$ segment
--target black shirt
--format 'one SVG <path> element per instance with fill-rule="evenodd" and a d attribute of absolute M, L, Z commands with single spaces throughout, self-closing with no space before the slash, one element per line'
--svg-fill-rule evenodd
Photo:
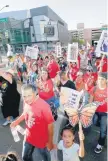
<path fill-rule="evenodd" d="M 70 88 L 74 90 L 76 90 L 75 84 L 70 80 L 69 80 L 63 85 L 61 82 L 59 86 L 58 85 L 59 90 L 61 87 L 65 87 Z"/>

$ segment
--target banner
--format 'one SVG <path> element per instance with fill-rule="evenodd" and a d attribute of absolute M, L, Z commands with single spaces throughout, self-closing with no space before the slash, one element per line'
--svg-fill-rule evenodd
<path fill-rule="evenodd" d="M 62 56 L 61 43 L 57 43 L 55 47 L 55 50 L 58 58 L 61 57 L 62 57 Z"/>
<path fill-rule="evenodd" d="M 108 54 L 108 34 L 107 30 L 103 30 L 100 38 L 96 49 L 96 53 L 99 54 L 103 53 L 104 54 Z"/>
<path fill-rule="evenodd" d="M 39 52 L 38 48 L 32 47 L 27 46 L 25 54 L 25 56 L 31 57 L 29 58 L 33 59 L 37 59 L 38 58 L 38 54 Z"/>
<path fill-rule="evenodd" d="M 67 61 L 70 62 L 77 62 L 78 52 L 78 43 L 74 43 L 72 44 L 68 44 L 68 48 Z"/>
<path fill-rule="evenodd" d="M 61 105 L 62 103 L 65 107 L 66 103 L 68 107 L 70 107 L 78 109 L 80 100 L 81 98 L 81 93 L 75 90 L 65 87 L 61 87 L 60 99 Z"/>

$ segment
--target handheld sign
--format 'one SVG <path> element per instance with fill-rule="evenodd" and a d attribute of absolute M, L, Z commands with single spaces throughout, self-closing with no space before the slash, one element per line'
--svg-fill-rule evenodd
<path fill-rule="evenodd" d="M 107 30 L 103 30 L 100 38 L 96 49 L 96 54 L 101 54 L 102 53 L 106 55 L 108 55 L 108 34 Z"/>
<path fill-rule="evenodd" d="M 68 44 L 68 50 L 67 61 L 70 62 L 77 62 L 78 52 L 78 43 L 74 43 L 72 44 Z"/>
<path fill-rule="evenodd" d="M 30 59 L 37 59 L 38 58 L 38 54 L 39 50 L 36 48 L 27 46 L 25 54 L 27 56 L 32 58 Z"/>
<path fill-rule="evenodd" d="M 71 107 L 77 109 L 79 106 L 79 102 L 81 97 L 81 93 L 75 90 L 65 87 L 61 87 L 60 100 L 61 104 L 63 104 Z"/>
<path fill-rule="evenodd" d="M 67 113 L 69 117 L 70 124 L 74 127 L 80 122 L 83 127 L 85 128 L 89 127 L 92 123 L 92 120 L 96 110 L 98 106 L 96 104 L 92 103 L 85 105 L 83 108 L 79 109 L 71 108 L 67 108 L 66 106 L 65 110 Z"/>
<path fill-rule="evenodd" d="M 58 59 L 60 57 L 62 57 L 61 44 L 62 43 L 57 43 L 55 47 L 55 51 L 56 51 Z"/>

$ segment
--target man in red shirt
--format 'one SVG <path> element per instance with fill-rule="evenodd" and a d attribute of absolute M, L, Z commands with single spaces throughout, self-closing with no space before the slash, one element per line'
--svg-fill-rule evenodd
<path fill-rule="evenodd" d="M 51 79 L 55 78 L 57 74 L 60 70 L 59 66 L 55 60 L 54 61 L 54 56 L 52 54 L 50 57 L 50 60 L 47 66 L 47 67 L 49 74 L 49 75 Z"/>
<path fill-rule="evenodd" d="M 22 88 L 22 94 L 24 101 L 24 110 L 21 116 L 15 121 L 11 124 L 11 128 L 16 126 L 25 119 L 26 125 L 26 131 L 25 140 L 23 148 L 23 152 L 22 156 L 24 161 L 33 161 L 32 155 L 34 150 L 34 156 L 38 157 L 33 160 L 39 159 L 38 160 L 38 161 L 42 161 L 40 160 L 47 161 L 51 161 L 51 159 L 49 149 L 50 151 L 53 147 L 53 125 L 54 119 L 51 112 L 50 107 L 46 102 L 37 96 L 32 86 L 30 85 L 24 85 Z"/>
<path fill-rule="evenodd" d="M 99 73 L 97 84 L 97 86 L 93 88 L 90 92 L 90 99 L 89 101 L 90 103 L 94 101 L 99 103 L 98 107 L 94 116 L 94 117 L 93 121 L 96 126 L 98 122 L 100 126 L 100 136 L 98 141 L 98 145 L 96 147 L 94 151 L 96 152 L 94 153 L 98 153 L 98 154 L 102 152 L 103 146 L 105 145 L 105 141 L 107 132 L 107 111 L 108 113 L 107 108 L 107 93 L 108 89 L 107 84 L 107 73 Z"/>

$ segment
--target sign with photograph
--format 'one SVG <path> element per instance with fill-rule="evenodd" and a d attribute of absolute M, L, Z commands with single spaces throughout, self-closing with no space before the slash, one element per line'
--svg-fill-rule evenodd
<path fill-rule="evenodd" d="M 26 50 L 25 55 L 31 58 L 32 59 L 37 59 L 38 58 L 38 54 L 39 52 L 38 48 L 32 47 L 27 46 Z"/>
<path fill-rule="evenodd" d="M 66 103 L 68 107 L 70 107 L 78 109 L 80 100 L 81 98 L 81 93 L 75 90 L 65 87 L 61 87 L 60 100 L 61 104 L 66 105 Z"/>
<path fill-rule="evenodd" d="M 58 57 L 62 57 L 62 56 L 61 43 L 57 43 L 55 47 L 57 49 L 55 49 L 57 56 Z"/>
<path fill-rule="evenodd" d="M 101 53 L 106 54 L 108 54 L 108 34 L 107 30 L 103 30 L 100 38 L 96 49 L 96 53 L 100 53 L 101 55 Z"/>
<path fill-rule="evenodd" d="M 78 43 L 74 43 L 72 44 L 68 44 L 68 50 L 67 61 L 70 62 L 77 62 L 78 52 Z"/>

